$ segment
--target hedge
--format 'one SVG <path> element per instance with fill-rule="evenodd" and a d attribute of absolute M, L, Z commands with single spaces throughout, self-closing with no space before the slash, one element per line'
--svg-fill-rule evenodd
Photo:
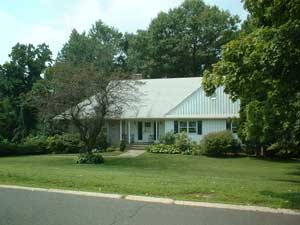
<path fill-rule="evenodd" d="M 4 143 L 0 143 L 0 157 L 7 156 L 12 156 L 31 155 L 37 155 L 48 154 L 49 152 L 47 149 L 43 148 L 36 148 L 35 146 L 22 144 Z"/>

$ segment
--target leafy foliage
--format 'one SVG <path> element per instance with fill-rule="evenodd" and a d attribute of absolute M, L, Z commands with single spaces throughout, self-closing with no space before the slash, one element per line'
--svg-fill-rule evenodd
<path fill-rule="evenodd" d="M 121 140 L 120 145 L 119 147 L 120 151 L 125 151 L 126 147 L 126 141 L 125 140 Z"/>
<path fill-rule="evenodd" d="M 161 136 L 160 139 L 160 143 L 164 144 L 169 145 L 175 144 L 175 138 L 176 138 L 174 133 L 172 132 L 167 132 L 167 133 Z"/>
<path fill-rule="evenodd" d="M 49 151 L 50 152 L 58 154 L 62 154 L 77 153 L 83 152 L 84 146 L 84 144 L 80 139 L 79 135 L 71 134 L 66 134 L 62 135 L 57 135 L 51 136 L 47 138 L 47 148 Z"/>
<path fill-rule="evenodd" d="M 186 0 L 180 6 L 170 10 L 168 13 L 161 12 L 151 23 L 147 31 L 138 31 L 136 35 L 127 36 L 128 44 L 128 58 L 127 63 L 128 68 L 137 73 L 141 73 L 146 77 L 156 78 L 163 77 L 201 76 L 203 71 L 208 68 L 219 59 L 221 46 L 234 38 L 236 34 L 238 18 L 230 15 L 228 11 L 223 11 L 214 6 L 212 7 L 207 5 L 201 0 Z"/>
<path fill-rule="evenodd" d="M 190 151 L 191 143 L 191 142 L 186 132 L 183 132 L 176 134 L 175 141 L 175 145 L 182 153 L 186 153 Z"/>
<path fill-rule="evenodd" d="M 233 99 L 241 99 L 240 124 L 239 134 L 243 141 L 247 142 L 254 143 L 257 149 L 261 148 L 265 148 L 277 142 L 281 142 L 282 146 L 288 147 L 291 149 L 300 149 L 299 141 L 300 133 L 299 125 L 300 121 L 299 113 L 300 109 L 300 80 L 299 76 L 300 64 L 300 43 L 298 40 L 300 33 L 299 25 L 300 27 L 300 4 L 296 1 L 265 1 L 245 0 L 245 5 L 249 11 L 251 16 L 248 22 L 246 30 L 242 32 L 240 36 L 223 47 L 221 60 L 213 66 L 213 70 L 207 70 L 204 77 L 203 84 L 208 94 L 212 94 L 217 87 L 221 85 L 225 85 L 225 91 L 231 95 Z"/>
<path fill-rule="evenodd" d="M 37 119 L 37 110 L 31 103 L 31 96 L 30 92 L 34 84 L 41 79 L 41 75 L 45 72 L 52 60 L 51 57 L 51 52 L 46 44 L 42 44 L 35 47 L 31 44 L 27 45 L 17 43 L 12 49 L 10 56 L 10 61 L 6 62 L 0 68 L 0 133 L 3 137 L 13 141 L 19 141 L 36 128 L 38 120 Z"/>
<path fill-rule="evenodd" d="M 85 64 L 88 62 L 90 63 L 100 71 L 105 73 L 106 72 L 116 71 L 122 69 L 124 62 L 125 52 L 124 54 L 123 43 L 124 43 L 123 34 L 117 30 L 104 24 L 100 19 L 98 22 L 97 20 L 87 34 L 84 32 L 80 34 L 74 29 L 71 34 L 68 41 L 64 46 L 58 56 L 57 62 L 62 64 L 66 63 L 74 65 L 73 66 Z"/>
<path fill-rule="evenodd" d="M 102 164 L 104 163 L 104 159 L 100 154 L 92 153 L 83 153 L 85 154 L 80 154 L 78 157 L 77 163 L 82 164 Z"/>
<path fill-rule="evenodd" d="M 145 148 L 147 152 L 154 153 L 173 154 L 181 154 L 181 153 L 180 149 L 176 148 L 178 147 L 174 145 L 158 144 L 156 144 L 148 146 Z"/>
<path fill-rule="evenodd" d="M 233 136 L 231 132 L 227 131 L 221 131 L 223 132 L 219 132 L 211 133 L 206 135 L 201 142 L 201 146 L 203 153 L 208 155 L 215 156 L 221 156 L 226 155 L 230 153 L 236 154 L 240 151 L 240 147 L 237 141 Z"/>
<path fill-rule="evenodd" d="M 31 155 L 37 155 L 48 154 L 48 150 L 45 148 L 37 148 L 35 145 L 25 144 L 6 143 L 2 142 L 1 144 L 0 142 L 0 157 L 8 156 L 12 156 Z"/>

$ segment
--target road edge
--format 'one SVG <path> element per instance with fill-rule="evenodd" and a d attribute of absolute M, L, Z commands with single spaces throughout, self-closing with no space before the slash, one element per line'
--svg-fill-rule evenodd
<path fill-rule="evenodd" d="M 222 209 L 227 209 L 245 211 L 251 211 L 269 213 L 281 214 L 296 215 L 300 215 L 300 211 L 289 209 L 278 208 L 278 209 L 274 208 L 258 206 L 238 205 L 219 203 L 200 202 L 192 201 L 186 201 L 174 200 L 170 198 L 162 198 L 145 196 L 131 195 L 114 194 L 95 192 L 90 192 L 67 190 L 57 189 L 53 189 L 29 187 L 13 185 L 1 185 L 0 183 L 0 188 L 7 189 L 11 189 L 31 191 L 36 191 L 43 192 L 64 194 L 84 196 L 91 197 L 103 198 L 120 199 L 124 199 L 130 201 L 144 202 L 165 204 L 182 206 L 195 207 L 213 208 Z"/>

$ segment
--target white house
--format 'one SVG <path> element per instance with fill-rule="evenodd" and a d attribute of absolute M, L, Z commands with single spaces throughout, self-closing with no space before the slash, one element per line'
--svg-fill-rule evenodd
<path fill-rule="evenodd" d="M 141 80 L 144 84 L 139 86 L 139 92 L 143 93 L 136 107 L 125 109 L 123 114 L 118 119 L 110 119 L 107 123 L 107 131 L 109 143 L 118 144 L 123 138 L 130 143 L 150 143 L 158 141 L 161 136 L 168 132 L 172 132 L 176 133 L 186 131 L 191 140 L 196 141 L 200 141 L 203 136 L 211 132 L 223 131 L 224 130 L 233 129 L 232 124 L 228 124 L 229 119 L 239 117 L 240 101 L 232 102 L 227 94 L 224 93 L 224 87 L 218 88 L 213 96 L 207 97 L 201 85 L 201 78 L 197 77 L 195 78 L 152 79 Z"/>

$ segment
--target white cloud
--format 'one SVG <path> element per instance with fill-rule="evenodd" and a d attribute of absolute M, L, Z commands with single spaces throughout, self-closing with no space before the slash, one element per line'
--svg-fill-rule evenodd
<path fill-rule="evenodd" d="M 74 28 L 76 28 L 79 32 L 83 32 L 84 30 L 88 30 L 95 21 L 100 19 L 102 14 L 100 2 L 97 0 L 77 0 L 77 2 L 70 8 L 68 12 L 66 12 L 64 16 L 63 14 L 63 20 L 60 22 L 63 22 L 65 27 L 65 31 L 70 31 Z"/>
<path fill-rule="evenodd" d="M 62 30 L 58 29 L 49 25 L 35 24 L 37 25 L 32 25 L 28 27 L 28 29 L 24 32 L 23 33 L 22 37 L 20 37 L 20 42 L 26 44 L 33 43 L 31 44 L 37 45 L 43 43 L 45 43 L 50 46 L 50 48 L 56 56 L 57 52 L 62 48 L 63 44 L 67 39 L 69 34 L 68 34 Z"/>
<path fill-rule="evenodd" d="M 20 27 L 17 21 L 14 17 L 9 14 L 5 12 L 0 10 L 0 26 L 2 30 L 1 35 L 0 55 L 0 63 L 4 62 L 9 57 L 7 56 L 10 52 L 11 48 L 17 41 L 17 33 L 20 29 Z"/>
<path fill-rule="evenodd" d="M 184 0 L 171 0 L 167 1 L 157 0 L 148 1 L 134 0 L 126 0 L 128 1 L 120 0 L 110 0 L 105 10 L 102 10 L 102 17 L 103 21 L 118 28 L 123 32 L 134 32 L 138 29 L 146 29 L 152 19 L 161 11 L 167 11 L 171 8 L 180 4 Z"/>

